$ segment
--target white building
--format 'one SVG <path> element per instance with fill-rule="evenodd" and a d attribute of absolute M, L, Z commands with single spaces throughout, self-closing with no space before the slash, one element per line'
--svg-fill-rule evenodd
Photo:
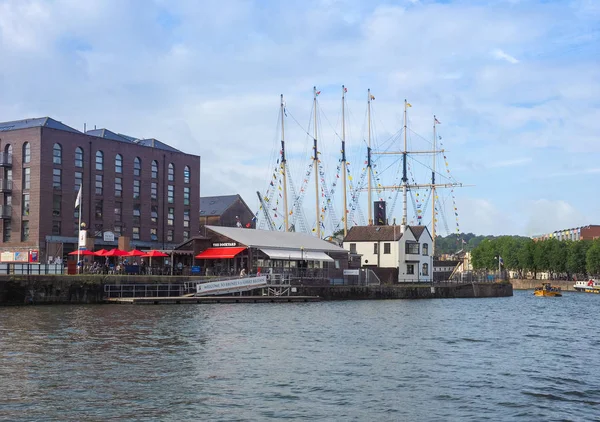
<path fill-rule="evenodd" d="M 398 282 L 431 282 L 433 262 L 430 253 L 432 242 L 432 237 L 425 226 L 408 226 L 403 231 L 401 226 L 353 226 L 344 239 L 343 248 L 349 250 L 351 254 L 361 255 L 361 267 L 398 268 Z"/>

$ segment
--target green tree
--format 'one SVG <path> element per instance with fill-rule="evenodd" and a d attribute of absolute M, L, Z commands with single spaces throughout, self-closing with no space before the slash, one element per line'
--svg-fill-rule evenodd
<path fill-rule="evenodd" d="M 519 264 L 520 268 L 524 271 L 529 271 L 534 273 L 534 277 L 536 276 L 538 269 L 535 264 L 535 259 L 534 259 L 536 244 L 532 239 L 523 240 L 523 243 L 518 253 Z"/>
<path fill-rule="evenodd" d="M 591 244 L 587 251 L 586 256 L 586 266 L 588 274 L 592 275 L 596 275 L 600 274 L 600 239 L 595 239 Z"/>
<path fill-rule="evenodd" d="M 575 274 L 581 274 L 585 276 L 587 275 L 586 262 L 587 255 L 587 251 L 591 245 L 591 242 L 586 240 L 582 240 L 580 241 L 568 241 L 567 256 L 567 270 L 570 275 Z"/>

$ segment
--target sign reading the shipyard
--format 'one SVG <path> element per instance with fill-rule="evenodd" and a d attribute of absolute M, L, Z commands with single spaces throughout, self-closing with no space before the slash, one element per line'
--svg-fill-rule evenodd
<path fill-rule="evenodd" d="M 213 242 L 212 247 L 233 247 L 237 246 L 237 242 L 220 242 L 218 243 L 214 243 Z"/>
<path fill-rule="evenodd" d="M 267 286 L 266 276 L 259 276 L 257 277 L 243 278 L 223 281 L 202 283 L 197 284 L 197 295 L 207 295 L 222 294 L 246 291 Z"/>

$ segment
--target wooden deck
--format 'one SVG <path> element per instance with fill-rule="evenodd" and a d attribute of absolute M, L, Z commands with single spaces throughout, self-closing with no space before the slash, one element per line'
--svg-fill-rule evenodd
<path fill-rule="evenodd" d="M 317 302 L 322 300 L 319 296 L 210 296 L 196 297 L 185 296 L 181 297 L 146 297 L 124 298 L 112 298 L 106 299 L 107 303 L 125 304 L 146 305 L 171 304 L 211 304 L 220 303 L 224 304 L 237 303 L 286 303 L 309 302 Z"/>

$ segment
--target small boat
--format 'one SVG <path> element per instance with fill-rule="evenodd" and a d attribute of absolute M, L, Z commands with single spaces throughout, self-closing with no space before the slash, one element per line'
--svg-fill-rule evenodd
<path fill-rule="evenodd" d="M 588 279 L 590 280 L 581 281 L 577 281 L 574 286 L 575 291 L 590 293 L 600 294 L 600 283 L 598 280 L 594 279 Z"/>
<path fill-rule="evenodd" d="M 561 288 L 552 286 L 550 283 L 542 283 L 542 286 L 536 287 L 534 291 L 534 295 L 536 296 L 559 297 L 563 296 L 562 295 Z"/>

